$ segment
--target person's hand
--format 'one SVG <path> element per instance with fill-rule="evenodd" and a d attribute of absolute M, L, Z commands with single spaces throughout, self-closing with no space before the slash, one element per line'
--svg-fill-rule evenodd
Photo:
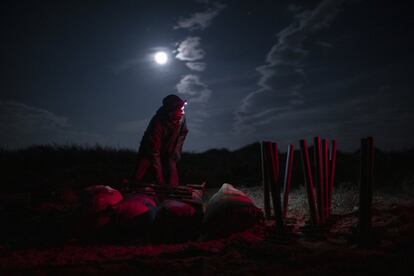
<path fill-rule="evenodd" d="M 181 159 L 181 152 L 177 151 L 176 150 L 173 156 L 173 158 L 176 162 L 177 161 Z"/>

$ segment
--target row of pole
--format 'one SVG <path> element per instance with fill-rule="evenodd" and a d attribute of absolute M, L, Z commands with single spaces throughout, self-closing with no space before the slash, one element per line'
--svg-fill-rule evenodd
<path fill-rule="evenodd" d="M 310 158 L 307 143 L 305 139 L 300 140 L 300 144 L 302 160 L 302 167 L 304 175 L 310 211 L 310 221 L 312 225 L 324 225 L 332 214 L 332 198 L 334 186 L 336 162 L 336 141 L 332 139 L 330 150 L 328 141 L 317 136 L 314 139 L 313 151 L 314 149 L 313 160 L 313 167 Z"/>
<path fill-rule="evenodd" d="M 263 141 L 261 144 L 262 170 L 264 193 L 264 202 L 265 216 L 268 220 L 272 216 L 271 205 L 273 206 L 273 214 L 276 221 L 276 225 L 278 229 L 284 229 L 286 219 L 288 211 L 288 203 L 293 171 L 294 149 L 294 145 L 289 145 L 288 149 L 283 179 L 280 163 L 279 153 L 277 144 L 269 141 Z M 283 191 L 283 197 L 281 196 Z"/>
<path fill-rule="evenodd" d="M 307 143 L 305 139 L 299 140 L 301 155 L 301 160 L 310 212 L 310 223 L 313 227 L 325 224 L 331 216 L 336 164 L 336 156 L 337 146 L 335 140 L 331 140 L 330 148 L 328 141 L 317 136 L 313 141 L 313 160 L 311 161 Z M 288 210 L 289 194 L 292 180 L 294 153 L 294 146 L 289 144 L 288 148 L 283 180 L 282 182 L 282 172 L 280 168 L 280 161 L 278 149 L 278 144 L 271 142 L 265 141 L 261 143 L 262 165 L 262 170 L 264 190 L 264 207 L 267 220 L 272 216 L 271 207 L 272 206 L 277 228 L 283 231 Z M 374 167 L 374 143 L 373 136 L 361 139 L 360 163 L 359 204 L 359 228 L 360 244 L 363 246 L 368 245 L 371 239 L 372 229 L 372 209 L 373 189 Z M 283 190 L 283 199 L 281 194 Z"/>
<path fill-rule="evenodd" d="M 304 173 L 307 195 L 309 204 L 311 223 L 313 225 L 324 224 L 332 212 L 332 197 L 335 175 L 336 153 L 336 141 L 332 139 L 330 151 L 327 140 L 319 137 L 314 137 L 314 154 L 313 167 L 309 155 L 308 147 L 305 139 L 300 141 L 300 145 L 302 160 L 302 168 Z M 265 217 L 270 218 L 272 214 L 271 210 L 273 205 L 273 213 L 276 220 L 276 225 L 279 229 L 283 229 L 288 210 L 289 195 L 291 184 L 293 171 L 294 151 L 294 145 L 289 145 L 288 147 L 283 180 L 279 159 L 278 144 L 264 140 L 261 144 L 262 164 L 262 171 L 264 190 L 264 201 Z"/>
<path fill-rule="evenodd" d="M 316 136 L 313 141 L 313 160 L 311 160 L 306 139 L 299 140 L 301 155 L 301 160 L 310 212 L 310 224 L 314 226 L 326 224 L 332 213 L 332 203 L 335 177 L 337 144 L 335 140 L 331 140 L 330 147 L 327 140 Z M 262 170 L 264 190 L 264 203 L 265 215 L 268 219 L 272 216 L 271 205 L 273 206 L 273 213 L 276 220 L 276 225 L 279 229 L 283 229 L 288 210 L 289 194 L 291 186 L 293 169 L 294 151 L 294 145 L 289 145 L 288 148 L 283 180 L 283 182 L 277 143 L 266 141 L 261 143 L 262 165 Z M 360 166 L 359 221 L 359 227 L 360 241 L 362 245 L 370 240 L 372 224 L 372 209 L 374 165 L 374 142 L 373 137 L 361 138 Z M 283 191 L 283 199 L 281 195 Z"/>

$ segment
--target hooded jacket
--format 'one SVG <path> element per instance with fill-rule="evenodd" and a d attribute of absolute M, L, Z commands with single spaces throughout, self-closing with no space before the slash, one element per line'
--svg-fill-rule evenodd
<path fill-rule="evenodd" d="M 164 162 L 170 159 L 177 160 L 180 158 L 184 141 L 188 131 L 186 124 L 185 115 L 176 123 L 172 122 L 169 118 L 169 110 L 163 105 L 157 112 L 151 120 L 142 138 L 139 150 L 139 155 L 150 159 L 155 172 L 156 181 L 160 184 L 165 184 L 163 169 Z"/>

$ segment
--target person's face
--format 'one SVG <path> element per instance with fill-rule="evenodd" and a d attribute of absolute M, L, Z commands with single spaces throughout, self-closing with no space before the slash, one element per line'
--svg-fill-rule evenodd
<path fill-rule="evenodd" d="M 185 106 L 184 104 L 182 107 L 170 112 L 170 117 L 172 121 L 177 121 L 181 120 L 181 119 L 184 115 L 185 114 L 184 110 Z"/>

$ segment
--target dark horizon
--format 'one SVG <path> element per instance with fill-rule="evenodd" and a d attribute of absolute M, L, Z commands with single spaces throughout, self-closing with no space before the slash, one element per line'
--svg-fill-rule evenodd
<path fill-rule="evenodd" d="M 78 144 L 74 143 L 68 144 L 62 144 L 51 143 L 47 144 L 34 144 L 23 147 L 17 148 L 4 148 L 0 146 L 0 151 L 11 152 L 26 151 L 35 148 L 44 148 L 63 149 L 67 149 L 74 148 L 84 150 L 89 150 L 102 149 L 112 151 L 123 151 L 138 152 L 138 147 L 137 149 L 133 149 L 126 147 L 122 147 L 107 145 L 103 145 L 97 143 L 93 145 L 87 144 Z M 257 141 L 243 145 L 239 148 L 231 149 L 223 147 L 211 148 L 205 150 L 199 151 L 194 150 L 192 151 L 184 150 L 182 154 L 202 154 L 207 153 L 211 151 L 227 151 L 231 153 L 235 152 L 256 146 L 259 147 L 262 141 Z M 414 146 L 405 148 L 395 149 L 384 149 L 380 147 L 374 145 L 375 150 L 384 153 L 401 153 L 414 152 Z M 359 153 L 360 149 L 360 145 L 354 150 L 343 150 L 339 147 L 336 151 L 346 154 L 354 154 Z M 313 150 L 313 140 L 307 140 L 309 152 Z M 299 142 L 298 140 L 296 143 L 293 143 L 295 151 L 300 151 Z M 279 153 L 286 154 L 287 150 L 287 146 L 286 148 L 279 147 Z M 258 154 L 261 153 L 259 149 Z M 375 144 L 375 136 L 374 138 L 374 142 Z M 327 141 L 330 143 L 332 141 Z"/>

